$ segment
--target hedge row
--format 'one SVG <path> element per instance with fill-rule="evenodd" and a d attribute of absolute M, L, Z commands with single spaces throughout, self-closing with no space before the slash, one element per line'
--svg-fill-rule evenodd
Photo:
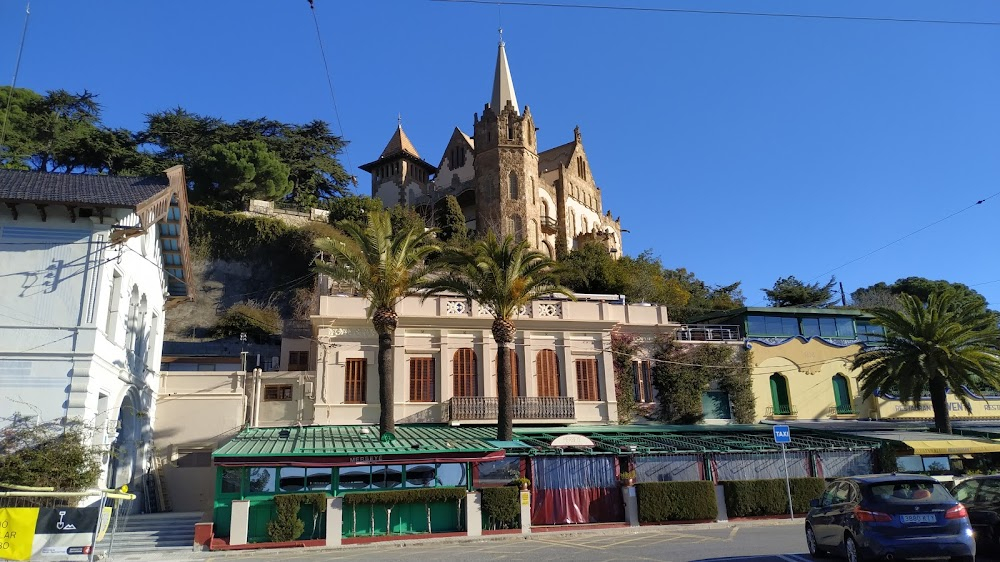
<path fill-rule="evenodd" d="M 344 505 L 378 504 L 383 505 L 389 505 L 413 503 L 431 503 L 462 500 L 468 494 L 464 488 L 441 487 L 443 488 L 422 488 L 406 490 L 398 490 L 371 492 L 359 492 L 344 494 L 343 499 Z"/>
<path fill-rule="evenodd" d="M 482 499 L 482 512 L 484 516 L 484 523 L 490 528 L 520 528 L 520 506 L 520 492 L 516 487 L 507 486 L 503 487 L 493 487 L 481 489 Z"/>
<path fill-rule="evenodd" d="M 636 490 L 640 522 L 650 523 L 674 521 L 715 520 L 719 514 L 713 482 L 707 481 L 679 481 L 677 482 L 661 482 L 637 483 Z"/>
<path fill-rule="evenodd" d="M 785 479 L 768 479 L 764 480 L 722 481 L 726 502 L 729 517 L 746 517 L 789 514 L 788 497 Z M 808 512 L 810 500 L 820 497 L 825 487 L 825 481 L 821 478 L 791 478 L 790 483 L 793 507 L 796 513 Z"/>

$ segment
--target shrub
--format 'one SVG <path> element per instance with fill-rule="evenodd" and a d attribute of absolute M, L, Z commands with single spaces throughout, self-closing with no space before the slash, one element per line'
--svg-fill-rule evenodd
<path fill-rule="evenodd" d="M 345 494 L 342 499 L 345 505 L 371 504 L 376 505 L 390 505 L 412 503 L 430 503 L 461 500 L 467 496 L 465 488 L 423 488 L 407 490 L 397 490 L 373 492 L 360 492 Z"/>
<path fill-rule="evenodd" d="M 787 514 L 789 510 L 785 479 L 766 479 L 761 480 L 727 481 L 722 483 L 726 500 L 727 509 L 729 517 L 745 517 Z M 795 513 L 806 513 L 809 509 L 809 502 L 821 495 L 825 487 L 825 481 L 821 478 L 791 478 L 790 482 L 793 506 Z"/>
<path fill-rule="evenodd" d="M 680 481 L 676 482 L 652 482 L 636 484 L 636 492 L 640 521 L 648 523 L 671 521 L 715 520 L 718 515 L 718 509 L 713 482 L 708 481 Z"/>
<path fill-rule="evenodd" d="M 501 487 L 484 488 L 480 491 L 482 495 L 482 512 L 491 528 L 519 528 L 520 507 L 519 500 L 519 489 L 507 486 Z"/>
<path fill-rule="evenodd" d="M 68 420 L 65 425 L 55 422 L 38 424 L 31 418 L 16 415 L 8 420 L 0 420 L 0 482 L 24 486 L 52 487 L 59 491 L 73 491 L 93 487 L 97 482 L 101 472 L 99 449 L 89 444 L 93 439 L 92 428 L 86 427 L 80 420 Z M 17 505 L 12 501 L 9 505 Z"/>
<path fill-rule="evenodd" d="M 273 542 L 286 542 L 294 540 L 301 536 L 305 528 L 304 522 L 299 519 L 298 514 L 302 496 L 298 495 L 275 495 L 273 499 L 276 507 L 276 518 L 270 521 L 267 526 L 268 534 Z"/>
<path fill-rule="evenodd" d="M 215 326 L 214 332 L 217 336 L 224 337 L 239 336 L 240 333 L 245 333 L 254 341 L 258 343 L 266 342 L 270 337 L 281 333 L 281 313 L 276 307 L 249 301 L 247 302 L 234 304 L 224 313 Z"/>

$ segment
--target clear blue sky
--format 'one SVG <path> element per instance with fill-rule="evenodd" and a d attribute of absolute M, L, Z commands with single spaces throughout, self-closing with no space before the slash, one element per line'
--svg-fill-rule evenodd
<path fill-rule="evenodd" d="M 762 304 L 761 288 L 788 274 L 808 280 L 1000 191 L 1000 26 L 943 25 L 566 9 L 506 6 L 502 10 L 504 34 L 519 102 L 532 107 L 542 149 L 568 142 L 578 124 L 605 204 L 631 232 L 625 239 L 626 254 L 650 248 L 670 267 L 685 267 L 713 285 L 742 280 L 748 304 Z M 18 85 L 41 91 L 58 88 L 98 92 L 108 125 L 140 128 L 144 113 L 175 107 L 228 119 L 267 117 L 294 122 L 323 118 L 336 126 L 308 1 L 34 1 Z M 377 157 L 402 114 L 404 128 L 425 160 L 437 164 L 454 125 L 470 133 L 473 116 L 489 98 L 496 53 L 497 7 L 412 0 L 316 0 L 320 27 L 330 61 L 344 133 L 351 144 L 345 162 L 355 167 Z M 1000 266 L 997 231 L 1000 215 L 1000 196 L 835 272 L 847 290 L 912 275 L 967 283 L 1000 308 Z M 906 18 L 1000 21 L 1000 3 L 995 0 L 621 0 L 602 0 L 603 4 Z M 9 84 L 24 17 L 24 0 L 0 2 L 0 82 Z M 369 176 L 357 169 L 362 193 L 369 193 Z"/>

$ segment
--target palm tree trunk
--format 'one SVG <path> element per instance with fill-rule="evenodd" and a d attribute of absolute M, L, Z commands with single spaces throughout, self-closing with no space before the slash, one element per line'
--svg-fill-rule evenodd
<path fill-rule="evenodd" d="M 947 387 L 946 383 L 943 378 L 936 376 L 929 381 L 929 385 L 933 412 L 936 429 L 942 433 L 951 434 L 952 431 L 946 393 Z"/>
<path fill-rule="evenodd" d="M 492 332 L 497 345 L 497 370 L 498 410 L 497 440 L 508 441 L 513 439 L 513 390 L 511 380 L 511 370 L 509 345 L 513 342 L 516 329 L 513 323 L 503 318 L 496 318 L 493 323 Z"/>
<path fill-rule="evenodd" d="M 394 334 L 398 321 L 395 311 L 391 309 L 378 309 L 373 313 L 372 318 L 373 325 L 378 335 L 378 353 L 377 364 L 379 383 L 380 420 L 379 424 L 381 436 L 394 431 L 394 385 L 393 352 Z"/>

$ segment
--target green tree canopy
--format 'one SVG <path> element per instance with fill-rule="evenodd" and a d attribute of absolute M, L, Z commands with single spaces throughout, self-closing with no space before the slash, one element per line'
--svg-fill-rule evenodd
<path fill-rule="evenodd" d="M 468 231 L 465 216 L 456 197 L 452 195 L 447 195 L 444 199 L 444 204 L 437 210 L 436 223 L 439 230 L 438 238 L 446 243 L 461 244 L 467 240 L 468 236 Z"/>
<path fill-rule="evenodd" d="M 214 146 L 243 141 L 259 141 L 289 169 L 288 177 L 293 200 L 302 205 L 315 206 L 320 200 L 345 193 L 347 186 L 353 179 L 343 168 L 338 159 L 347 142 L 333 134 L 325 122 L 316 120 L 303 124 L 290 124 L 264 118 L 238 121 L 231 123 L 218 118 L 196 114 L 179 107 L 171 110 L 148 114 L 146 127 L 138 136 L 164 167 L 178 163 L 186 164 L 191 176 L 204 175 L 199 167 Z"/>
<path fill-rule="evenodd" d="M 951 392 L 970 411 L 970 391 L 980 395 L 987 389 L 1000 389 L 1000 332 L 995 317 L 980 304 L 953 290 L 929 294 L 926 304 L 913 295 L 905 294 L 900 295 L 901 311 L 879 308 L 871 311 L 877 323 L 885 327 L 887 334 L 884 344 L 864 349 L 854 357 L 853 368 L 862 369 L 859 378 L 862 392 L 866 398 L 881 390 L 897 390 L 902 399 L 918 405 L 925 393 L 929 393 L 937 429 L 945 433 L 952 433 L 946 392 Z"/>
<path fill-rule="evenodd" d="M 195 191 L 199 198 L 206 200 L 233 202 L 255 199 L 273 200 L 282 199 L 290 193 L 292 187 L 289 181 L 289 168 L 275 154 L 271 153 L 262 141 L 239 141 L 213 145 L 199 161 L 197 167 L 191 173 Z"/>
<path fill-rule="evenodd" d="M 900 279 L 890 284 L 879 282 L 870 286 L 857 289 L 851 293 L 852 304 L 861 308 L 872 308 L 871 304 L 893 308 L 899 308 L 888 301 L 885 295 L 892 297 L 907 294 L 915 297 L 925 304 L 929 302 L 930 295 L 950 290 L 954 292 L 958 300 L 976 302 L 985 309 L 988 303 L 983 296 L 966 285 L 942 280 L 932 280 L 921 277 L 912 276 Z"/>
<path fill-rule="evenodd" d="M 778 307 L 806 307 L 813 308 L 818 307 L 823 308 L 835 305 L 838 301 L 834 294 L 834 288 L 837 282 L 833 276 L 824 286 L 817 283 L 805 283 L 799 280 L 794 275 L 784 278 L 780 278 L 776 281 L 771 289 L 762 289 L 771 306 Z"/>
<path fill-rule="evenodd" d="M 384 210 L 381 200 L 365 196 L 347 195 L 343 196 L 333 197 L 327 200 L 327 209 L 330 211 L 329 220 L 331 224 L 335 224 L 345 221 L 351 221 L 360 223 L 364 223 L 370 214 L 376 212 Z"/>

